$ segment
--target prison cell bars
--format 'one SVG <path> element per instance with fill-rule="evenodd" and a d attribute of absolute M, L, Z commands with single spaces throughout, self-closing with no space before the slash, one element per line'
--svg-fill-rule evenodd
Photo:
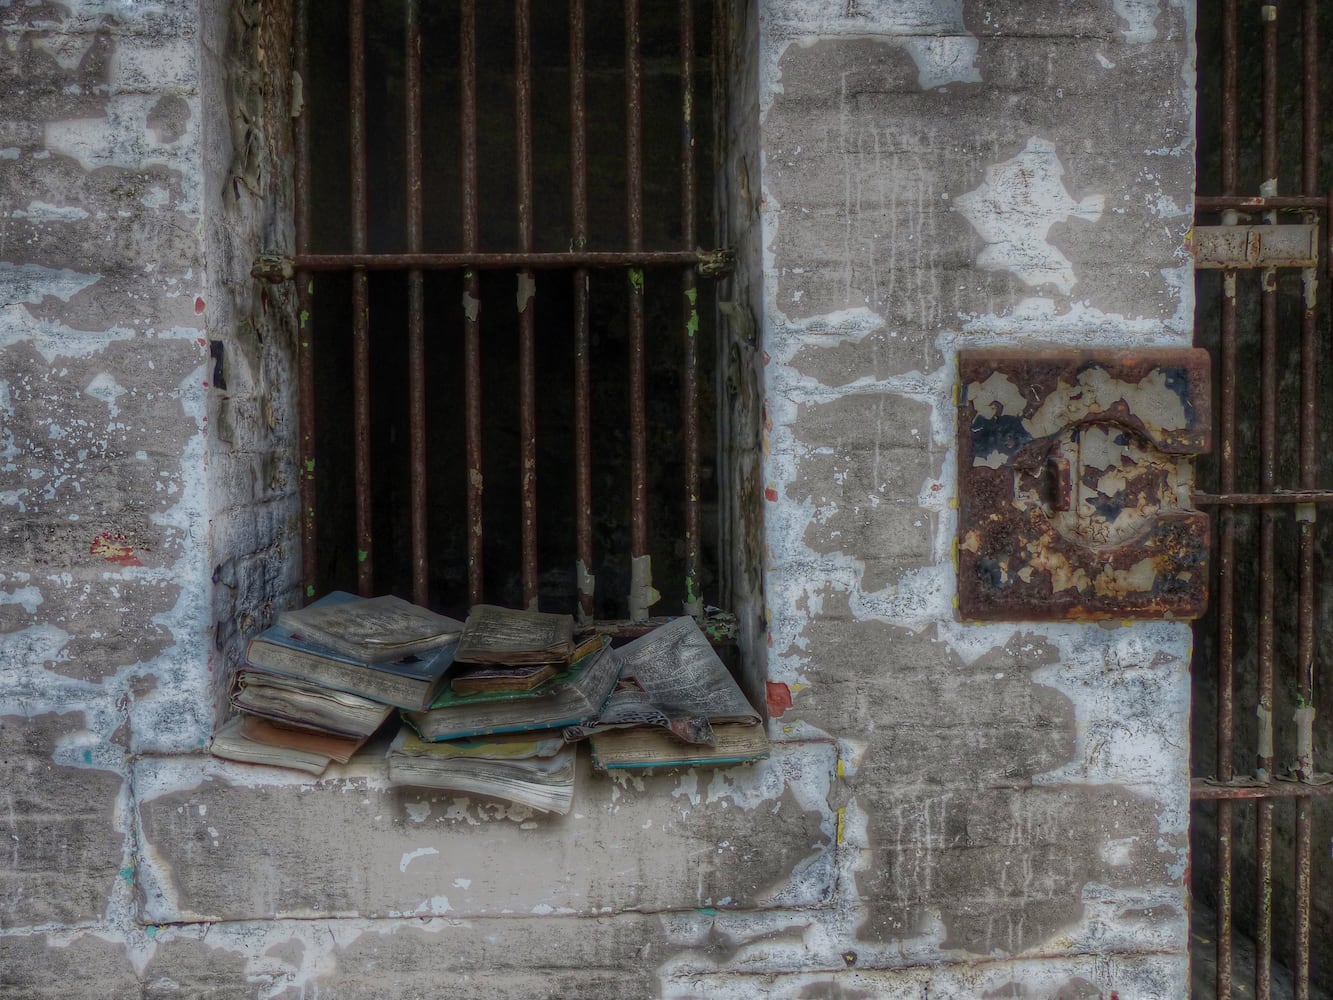
<path fill-rule="evenodd" d="M 1296 812 L 1294 981 L 1296 1000 L 1309 1000 L 1312 799 L 1333 793 L 1333 786 L 1316 784 L 1311 734 L 1313 711 L 1297 719 L 1298 760 L 1293 782 L 1275 781 L 1273 724 L 1276 518 L 1283 508 L 1294 510 L 1298 530 L 1297 687 L 1301 706 L 1311 711 L 1314 686 L 1315 540 L 1316 505 L 1333 503 L 1333 492 L 1317 489 L 1317 268 L 1303 268 L 1304 298 L 1300 340 L 1299 491 L 1279 491 L 1277 479 L 1278 409 L 1278 327 L 1276 267 L 1260 272 L 1260 492 L 1238 494 L 1236 480 L 1237 319 L 1237 270 L 1224 270 L 1219 352 L 1220 446 L 1217 494 L 1195 494 L 1196 504 L 1219 506 L 1217 598 L 1218 618 L 1217 778 L 1193 780 L 1192 798 L 1216 801 L 1218 838 L 1216 996 L 1228 999 L 1232 994 L 1234 827 L 1233 802 L 1254 799 L 1256 818 L 1256 916 L 1255 996 L 1261 1000 L 1271 997 L 1273 928 L 1273 827 L 1276 799 L 1293 798 Z M 1319 145 L 1317 0 L 1302 0 L 1302 130 L 1301 195 L 1281 196 L 1276 189 L 1279 165 L 1278 70 L 1279 4 L 1264 4 L 1257 9 L 1262 21 L 1263 60 L 1261 110 L 1263 186 L 1258 197 L 1237 194 L 1239 116 L 1237 0 L 1226 0 L 1223 10 L 1223 44 L 1221 197 L 1197 197 L 1196 211 L 1223 213 L 1223 224 L 1235 224 L 1239 212 L 1261 213 L 1268 224 L 1276 223 L 1280 210 L 1302 210 L 1327 224 L 1333 199 L 1318 192 Z M 1256 703 L 1259 725 L 1253 776 L 1238 778 L 1234 768 L 1235 552 L 1237 505 L 1260 508 Z"/>
<path fill-rule="evenodd" d="M 534 249 L 530 0 L 515 0 L 515 115 L 517 174 L 517 250 L 506 252 L 479 251 L 476 1 L 459 0 L 459 75 L 462 247 L 459 251 L 426 251 L 421 244 L 423 215 L 421 34 L 419 0 L 407 0 L 404 25 L 405 75 L 406 249 L 402 252 L 371 252 L 368 246 L 365 0 L 348 0 L 349 135 L 351 250 L 343 253 L 314 253 L 311 237 L 311 162 L 309 109 L 299 109 L 295 140 L 296 253 L 290 260 L 255 264 L 257 277 L 296 279 L 301 341 L 298 362 L 301 455 L 302 567 L 305 599 L 314 597 L 319 576 L 315 450 L 313 274 L 330 271 L 352 274 L 353 399 L 357 588 L 365 596 L 375 588 L 370 423 L 369 273 L 376 271 L 407 272 L 412 590 L 417 603 L 428 603 L 430 556 L 427 517 L 424 273 L 460 269 L 463 275 L 463 341 L 468 603 L 483 601 L 484 582 L 479 270 L 514 270 L 518 280 L 522 591 L 526 606 L 538 606 L 534 271 L 571 270 L 574 282 L 576 573 L 580 619 L 592 617 L 591 438 L 588 314 L 590 269 L 622 269 L 628 277 L 630 358 L 631 619 L 646 620 L 654 601 L 648 532 L 644 309 L 645 269 L 682 269 L 684 506 L 686 614 L 701 615 L 699 536 L 698 356 L 694 340 L 698 327 L 696 271 L 725 268 L 727 253 L 695 250 L 693 14 L 690 0 L 678 0 L 681 53 L 681 197 L 683 249 L 647 251 L 643 247 L 642 86 L 638 0 L 625 0 L 625 100 L 628 248 L 616 252 L 587 249 L 586 57 L 584 0 L 569 0 L 572 234 L 569 251 L 541 252 Z M 306 0 L 298 4 L 293 56 L 299 79 L 309 80 Z"/>

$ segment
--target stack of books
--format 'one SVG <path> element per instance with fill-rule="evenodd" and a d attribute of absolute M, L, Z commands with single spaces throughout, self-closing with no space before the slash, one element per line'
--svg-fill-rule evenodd
<path fill-rule="evenodd" d="M 397 710 L 403 721 L 387 750 L 389 781 L 504 799 L 539 811 L 566 814 L 573 804 L 578 742 L 588 739 L 594 767 L 603 770 L 727 765 L 767 758 L 770 747 L 760 719 L 693 618 L 675 618 L 618 649 L 603 635 L 577 640 L 571 616 L 477 605 L 464 624 L 393 597 L 365 599 L 338 591 L 299 611 L 283 613 L 275 625 L 252 640 L 231 692 L 238 714 L 216 732 L 210 749 L 218 756 L 321 773 L 330 761 L 346 762 Z"/>
<path fill-rule="evenodd" d="M 275 624 L 250 641 L 245 664 L 238 670 L 231 691 L 231 703 L 240 713 L 217 730 L 210 747 L 212 754 L 228 759 L 293 767 L 319 775 L 333 759 L 343 763 L 397 710 L 427 707 L 443 686 L 464 624 L 396 597 L 363 598 L 337 591 L 302 609 L 282 613 Z"/>
<path fill-rule="evenodd" d="M 472 608 L 457 647 L 448 683 L 426 708 L 403 713 L 415 732 L 402 732 L 389 751 L 390 781 L 492 795 L 548 812 L 567 813 L 573 801 L 576 749 L 564 739 L 562 728 L 594 719 L 618 679 L 620 665 L 606 638 L 598 637 L 576 643 L 571 616 L 480 605 Z"/>

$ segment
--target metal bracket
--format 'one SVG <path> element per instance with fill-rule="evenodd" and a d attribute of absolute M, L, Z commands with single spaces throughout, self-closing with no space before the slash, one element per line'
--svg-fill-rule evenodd
<path fill-rule="evenodd" d="M 1231 268 L 1240 269 L 1274 267 L 1318 267 L 1319 239 L 1318 226 L 1314 224 L 1292 224 L 1288 225 L 1239 225 L 1195 226 L 1192 237 L 1195 267 L 1206 269 Z"/>

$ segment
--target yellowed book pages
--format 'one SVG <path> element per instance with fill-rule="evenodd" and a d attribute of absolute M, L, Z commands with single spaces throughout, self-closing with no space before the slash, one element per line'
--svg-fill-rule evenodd
<path fill-rule="evenodd" d="M 350 758 L 367 740 L 283 726 L 255 716 L 246 715 L 242 717 L 241 735 L 253 741 L 280 748 L 317 753 L 342 763 L 347 763 Z"/>

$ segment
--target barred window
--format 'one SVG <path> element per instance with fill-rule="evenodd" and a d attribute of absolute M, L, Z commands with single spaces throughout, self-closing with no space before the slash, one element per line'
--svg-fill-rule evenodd
<path fill-rule="evenodd" d="M 723 602 L 719 549 L 718 396 L 715 280 L 728 258 L 716 245 L 714 11 L 703 0 L 480 4 L 472 0 L 303 3 L 295 58 L 300 91 L 295 274 L 299 301 L 303 572 L 307 596 L 335 588 L 396 593 L 454 614 L 481 600 L 566 612 L 624 633 L 650 615 L 693 613 Z"/>

